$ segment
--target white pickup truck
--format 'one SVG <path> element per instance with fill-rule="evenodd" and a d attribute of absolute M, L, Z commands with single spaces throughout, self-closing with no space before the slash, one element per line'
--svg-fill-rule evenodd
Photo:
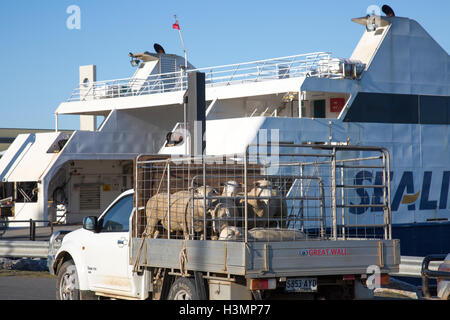
<path fill-rule="evenodd" d="M 102 297 L 125 299 L 236 299 L 311 298 L 351 299 L 369 297 L 371 292 L 368 288 L 370 278 L 385 279 L 389 273 L 398 271 L 400 259 L 399 241 L 391 238 L 390 194 L 389 183 L 373 186 L 361 186 L 354 182 L 354 170 L 377 170 L 383 173 L 383 182 L 389 182 L 389 155 L 385 149 L 342 146 L 310 146 L 289 144 L 279 146 L 278 160 L 269 166 L 249 147 L 245 154 L 197 159 L 154 156 L 139 156 L 135 161 L 135 188 L 123 193 L 98 217 L 85 217 L 82 228 L 65 235 L 60 248 L 49 257 L 52 272 L 58 275 L 56 299 L 97 299 Z M 379 190 L 380 200 L 375 214 L 368 210 L 368 216 L 355 210 L 372 205 L 356 203 L 355 191 Z"/>

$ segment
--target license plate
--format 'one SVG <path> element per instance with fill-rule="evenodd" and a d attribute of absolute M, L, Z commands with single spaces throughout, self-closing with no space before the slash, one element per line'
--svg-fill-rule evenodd
<path fill-rule="evenodd" d="M 286 285 L 285 290 L 288 292 L 317 292 L 317 278 L 292 278 L 290 279 L 286 279 Z"/>

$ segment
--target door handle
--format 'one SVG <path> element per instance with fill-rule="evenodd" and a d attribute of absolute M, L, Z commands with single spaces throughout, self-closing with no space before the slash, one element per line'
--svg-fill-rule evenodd
<path fill-rule="evenodd" d="M 120 238 L 122 239 L 117 240 L 117 245 L 118 243 L 119 247 L 122 247 L 128 244 L 128 240 L 124 238 Z"/>

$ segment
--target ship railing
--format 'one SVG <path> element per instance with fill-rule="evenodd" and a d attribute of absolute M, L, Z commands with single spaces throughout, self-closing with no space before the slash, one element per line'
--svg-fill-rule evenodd
<path fill-rule="evenodd" d="M 133 78 L 128 78 L 94 82 L 82 84 L 74 90 L 68 101 L 79 101 L 134 96 L 181 91 L 187 89 L 187 73 L 195 71 L 205 73 L 206 83 L 206 87 L 216 87 L 247 83 L 303 77 L 319 77 L 338 78 L 342 75 L 334 73 L 332 64 L 331 54 L 326 52 L 318 52 L 306 54 L 234 64 L 204 68 L 192 69 L 185 72 L 181 71 L 170 73 L 166 73 L 151 75 L 147 79 Z"/>

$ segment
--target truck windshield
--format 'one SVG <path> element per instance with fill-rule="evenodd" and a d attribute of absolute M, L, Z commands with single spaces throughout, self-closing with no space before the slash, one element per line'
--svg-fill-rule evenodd
<path fill-rule="evenodd" d="M 129 195 L 119 200 L 101 219 L 100 226 L 101 224 L 100 232 L 127 232 L 129 229 L 129 218 L 133 208 L 133 195 Z"/>

